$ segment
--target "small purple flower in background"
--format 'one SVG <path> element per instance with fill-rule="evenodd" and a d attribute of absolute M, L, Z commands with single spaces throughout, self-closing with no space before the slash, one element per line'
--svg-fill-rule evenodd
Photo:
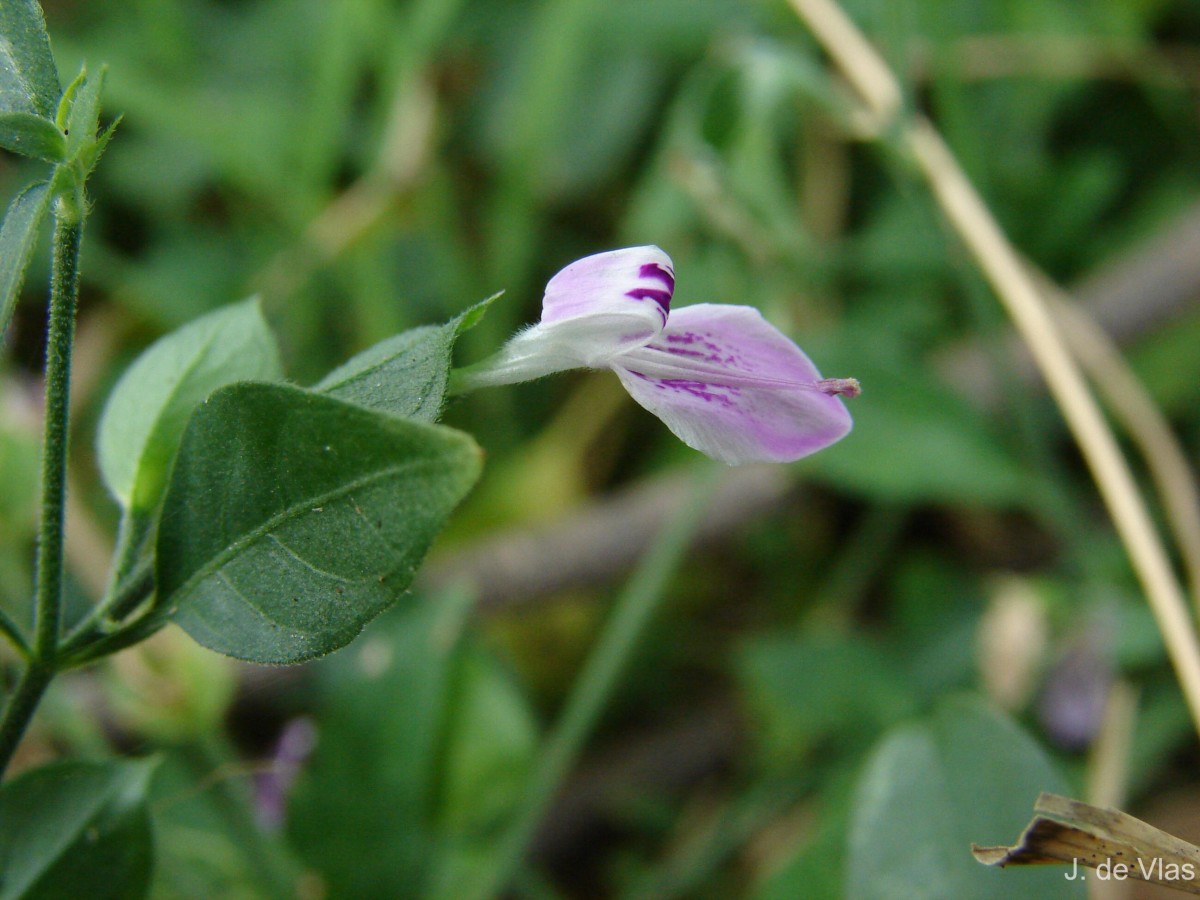
<path fill-rule="evenodd" d="M 309 718 L 302 717 L 291 720 L 284 728 L 279 738 L 268 769 L 255 776 L 254 804 L 259 822 L 268 830 L 278 830 L 285 822 L 288 795 L 303 766 L 316 746 L 317 738 L 317 728 Z"/>
<path fill-rule="evenodd" d="M 1094 617 L 1068 644 L 1061 657 L 1048 672 L 1037 710 L 1039 720 L 1052 740 L 1065 750 L 1079 751 L 1085 749 L 1095 738 L 1102 726 L 1108 700 L 1116 675 L 1113 632 L 1115 625 L 1104 612 Z"/>
<path fill-rule="evenodd" d="M 647 246 L 604 252 L 576 261 L 557 273 L 547 285 L 540 322 L 516 335 L 492 358 L 454 373 L 452 391 L 458 394 L 478 387 L 519 382 L 574 368 L 612 368 L 634 400 L 659 417 L 685 444 L 727 464 L 793 461 L 830 445 L 850 432 L 852 421 L 839 396 L 857 396 L 860 387 L 855 379 L 824 379 L 802 351 L 751 307 L 720 304 L 701 304 L 670 311 L 676 276 L 670 259 L 659 247 Z"/>

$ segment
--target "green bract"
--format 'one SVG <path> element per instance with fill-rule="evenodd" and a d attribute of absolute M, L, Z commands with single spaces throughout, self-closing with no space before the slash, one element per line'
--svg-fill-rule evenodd
<path fill-rule="evenodd" d="M 444 325 L 422 327 L 404 332 L 370 347 L 327 375 L 314 389 L 365 407 L 431 422 L 439 418 L 444 402 L 453 347 L 459 336 L 480 320 L 498 294 L 473 306 Z"/>

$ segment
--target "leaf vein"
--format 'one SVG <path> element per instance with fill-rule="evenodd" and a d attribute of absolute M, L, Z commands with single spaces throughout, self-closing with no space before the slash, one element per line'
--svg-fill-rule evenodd
<path fill-rule="evenodd" d="M 265 536 L 274 542 L 289 556 L 305 568 L 322 576 L 346 584 L 354 583 L 353 579 L 328 571 L 312 563 L 284 541 L 274 532 L 270 532 Z"/>
<path fill-rule="evenodd" d="M 305 509 L 321 506 L 343 498 L 355 490 L 372 486 L 388 479 L 411 473 L 420 474 L 420 470 L 434 467 L 437 460 L 416 460 L 390 466 L 341 484 L 334 489 L 319 495 L 305 498 L 301 502 L 290 505 L 258 526 L 251 528 L 201 565 L 172 592 L 172 596 L 184 595 L 216 572 L 221 572 L 228 563 L 283 523 L 304 513 Z"/>

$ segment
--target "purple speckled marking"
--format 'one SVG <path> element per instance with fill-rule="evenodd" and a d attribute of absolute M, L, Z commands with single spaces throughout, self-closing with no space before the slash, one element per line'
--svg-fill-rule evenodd
<path fill-rule="evenodd" d="M 678 356 L 682 356 L 701 359 L 712 362 L 720 362 L 719 355 L 699 350 L 694 350 L 681 347 L 668 347 L 663 348 L 665 352 Z"/>
<path fill-rule="evenodd" d="M 685 333 L 671 334 L 666 336 L 667 342 L 673 344 L 693 345 L 698 343 L 702 345 L 713 354 L 717 354 L 722 350 L 721 346 L 708 339 L 710 335 L 701 335 L 694 332 L 683 332 Z"/>
<path fill-rule="evenodd" d="M 702 335 L 691 331 L 665 335 L 665 345 L 651 346 L 655 350 L 679 357 L 684 357 L 712 364 L 727 369 L 750 373 L 754 371 L 753 367 L 746 364 L 741 357 L 709 339 L 710 335 Z"/>
<path fill-rule="evenodd" d="M 634 371 L 630 373 L 641 379 L 649 382 L 656 388 L 660 390 L 671 390 L 684 393 L 708 402 L 716 402 L 725 407 L 734 407 L 734 402 L 731 397 L 715 391 L 720 390 L 726 391 L 735 396 L 741 393 L 738 388 L 727 386 L 719 386 L 699 381 L 687 379 L 665 379 L 653 378 Z"/>

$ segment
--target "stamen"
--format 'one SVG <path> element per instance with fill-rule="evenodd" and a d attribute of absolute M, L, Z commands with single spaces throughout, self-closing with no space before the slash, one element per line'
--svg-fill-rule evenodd
<path fill-rule="evenodd" d="M 857 379 L 851 378 L 829 378 L 816 382 L 817 390 L 830 396 L 839 395 L 849 398 L 858 397 L 861 393 L 861 386 Z"/>

